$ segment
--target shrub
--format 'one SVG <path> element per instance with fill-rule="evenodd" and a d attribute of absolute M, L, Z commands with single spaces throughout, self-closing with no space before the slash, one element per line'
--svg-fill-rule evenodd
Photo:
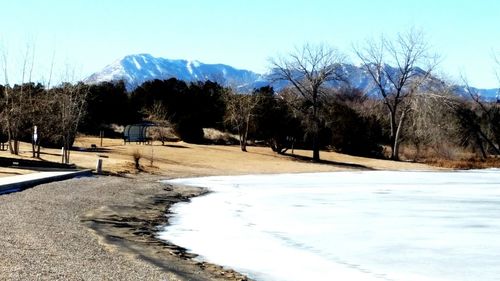
<path fill-rule="evenodd" d="M 132 154 L 133 159 L 135 167 L 136 170 L 140 170 L 140 163 L 139 165 L 140 159 L 142 158 L 142 154 L 141 153 L 137 148 Z"/>

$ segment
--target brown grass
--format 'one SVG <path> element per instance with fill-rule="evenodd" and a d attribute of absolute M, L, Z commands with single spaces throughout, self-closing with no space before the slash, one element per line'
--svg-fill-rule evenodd
<path fill-rule="evenodd" d="M 433 169 L 430 165 L 365 158 L 330 152 L 321 152 L 322 163 L 313 163 L 309 160 L 312 155 L 311 151 L 295 150 L 293 155 L 280 155 L 276 154 L 266 147 L 248 147 L 248 152 L 242 152 L 237 145 L 233 146 L 213 145 L 197 145 L 180 142 L 168 142 L 163 147 L 160 142 L 155 142 L 153 146 L 132 143 L 125 145 L 121 139 L 104 139 L 102 147 L 92 150 L 91 145 L 100 143 L 99 138 L 83 136 L 78 138 L 74 145 L 79 149 L 71 151 L 70 161 L 80 167 L 94 169 L 98 158 L 103 159 L 103 171 L 111 174 L 132 173 L 137 173 L 132 155 L 136 150 L 142 155 L 141 162 L 148 163 L 153 155 L 154 166 L 141 164 L 141 168 L 145 172 L 170 177 L 249 174 L 273 173 L 323 172 L 356 169 L 399 170 L 426 170 Z M 61 161 L 60 149 L 42 149 L 41 159 L 56 162 Z M 20 157 L 31 158 L 30 145 L 22 142 Z M 11 156 L 5 151 L 1 151 L 0 156 Z"/>
<path fill-rule="evenodd" d="M 454 169 L 475 169 L 496 168 L 500 168 L 500 158 L 490 158 L 486 159 L 474 158 L 470 158 L 468 159 L 451 160 L 443 159 L 434 159 L 426 160 L 427 164 L 432 165 L 438 167 Z"/>
<path fill-rule="evenodd" d="M 401 145 L 401 159 L 405 159 L 411 161 L 415 161 L 428 164 L 429 165 L 442 168 L 455 169 L 475 169 L 496 168 L 500 167 L 500 158 L 496 157 L 491 157 L 487 159 L 482 159 L 476 156 L 475 154 L 468 150 L 444 143 L 434 148 L 429 147 L 420 151 L 418 154 L 414 146 L 406 145 Z"/>

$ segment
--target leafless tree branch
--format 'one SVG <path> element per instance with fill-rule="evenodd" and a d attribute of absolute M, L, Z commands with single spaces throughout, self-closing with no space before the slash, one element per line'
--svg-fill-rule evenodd
<path fill-rule="evenodd" d="M 310 109 L 307 115 L 311 120 L 311 126 L 310 130 L 313 136 L 313 161 L 320 161 L 319 150 L 319 134 L 321 119 L 319 112 L 321 105 L 321 97 L 326 91 L 322 88 L 327 87 L 327 82 L 335 81 L 344 83 L 346 79 L 343 77 L 342 64 L 345 60 L 345 56 L 336 49 L 325 44 L 314 45 L 306 43 L 301 47 L 296 49 L 285 57 L 279 57 L 270 61 L 271 72 L 273 76 L 272 81 L 285 81 L 291 83 L 291 88 L 303 97 L 310 105 Z"/>
<path fill-rule="evenodd" d="M 437 64 L 437 55 L 429 55 L 429 47 L 424 38 L 423 33 L 411 28 L 408 32 L 398 34 L 394 40 L 389 40 L 382 36 L 377 40 L 368 41 L 364 47 L 355 47 L 354 51 L 360 60 L 364 69 L 369 73 L 375 87 L 383 99 L 390 116 L 391 158 L 396 160 L 399 159 L 399 146 L 402 129 L 405 119 L 412 108 L 410 101 L 414 95 L 420 91 L 432 78 L 431 74 Z"/>

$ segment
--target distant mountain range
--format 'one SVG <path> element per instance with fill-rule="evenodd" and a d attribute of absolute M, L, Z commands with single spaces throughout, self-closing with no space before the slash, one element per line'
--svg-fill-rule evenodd
<path fill-rule="evenodd" d="M 222 64 L 206 64 L 198 61 L 178 60 L 154 57 L 149 54 L 139 54 L 135 55 L 128 55 L 110 64 L 100 71 L 93 74 L 84 80 L 85 83 L 94 84 L 106 81 L 115 81 L 124 80 L 128 91 L 131 91 L 145 82 L 156 79 L 165 79 L 174 78 L 188 82 L 211 80 L 225 86 L 232 86 L 242 91 L 246 91 L 250 90 L 271 84 L 271 74 L 259 74 L 248 70 L 238 69 L 228 65 Z M 374 93 L 370 75 L 363 68 L 350 64 L 343 64 L 342 67 L 344 74 L 351 86 L 369 93 Z M 488 100 L 493 100 L 497 98 L 498 93 L 498 89 L 476 89 L 481 96 Z M 289 85 L 284 81 L 272 83 L 272 85 L 277 91 Z M 466 94 L 464 87 L 456 86 L 457 94 L 464 95 Z M 331 83 L 333 87 L 340 86 L 338 83 Z M 437 83 L 443 83 L 442 81 L 435 79 Z"/>
<path fill-rule="evenodd" d="M 107 66 L 102 70 L 84 79 L 84 83 L 93 84 L 105 81 L 113 81 L 124 80 L 127 90 L 131 91 L 145 82 L 156 79 L 163 79 L 174 78 L 189 82 L 210 80 L 226 86 L 233 86 L 247 88 L 251 88 L 258 83 L 267 84 L 262 75 L 246 70 L 237 69 L 228 65 L 220 64 L 206 64 L 198 61 L 176 60 L 154 57 L 148 54 L 140 54 L 136 55 L 129 55 L 122 58 Z"/>

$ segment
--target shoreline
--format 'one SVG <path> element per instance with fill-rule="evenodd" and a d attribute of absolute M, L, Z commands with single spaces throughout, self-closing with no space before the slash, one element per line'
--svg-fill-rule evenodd
<path fill-rule="evenodd" d="M 193 255 L 188 254 L 181 248 L 156 238 L 157 231 L 169 220 L 166 214 L 171 205 L 205 193 L 205 189 L 169 186 L 158 181 L 169 177 L 140 174 L 123 177 L 109 176 L 84 177 L 39 185 L 23 191 L 0 196 L 0 258 L 3 262 L 0 266 L 0 275 L 2 280 L 191 280 L 199 281 L 218 280 L 248 280 L 245 276 L 215 265 L 192 260 Z"/>
<path fill-rule="evenodd" d="M 206 193 L 206 189 L 163 184 L 158 181 L 166 179 L 223 175 L 231 176 L 257 174 L 309 173 L 369 170 L 436 169 L 426 165 L 363 158 L 328 152 L 324 152 L 325 163 L 316 163 L 275 154 L 267 148 L 253 147 L 251 152 L 243 153 L 235 146 L 194 145 L 186 143 L 157 147 L 154 165 L 144 166 L 144 172 L 136 175 L 128 154 L 139 146 L 126 146 L 107 139 L 108 150 L 100 154 L 85 152 L 76 152 L 71 156 L 83 167 L 94 167 L 96 157 L 107 156 L 104 165 L 109 174 L 45 184 L 20 192 L 0 197 L 0 247 L 4 248 L 0 255 L 4 263 L 0 268 L 0 276 L 10 280 L 198 280 L 249 280 L 246 276 L 217 265 L 193 260 L 196 255 L 188 253 L 184 249 L 156 237 L 162 226 L 167 225 L 169 209 L 172 205 Z M 96 142 L 96 138 L 84 138 L 80 141 L 83 147 Z M 151 152 L 149 147 L 141 147 L 144 156 Z M 48 161 L 53 153 L 44 154 Z M 296 152 L 306 155 L 306 150 Z"/>
<path fill-rule="evenodd" d="M 186 201 L 178 201 L 181 202 L 187 202 L 192 198 L 198 196 L 202 196 L 210 192 L 207 188 L 197 187 L 193 187 L 181 185 L 182 186 L 177 186 L 177 183 L 172 184 L 168 183 L 166 185 L 170 188 L 191 188 L 198 189 L 200 193 L 192 194 L 188 196 Z M 450 170 L 446 171 L 440 170 L 436 170 L 432 171 L 392 171 L 395 172 L 403 172 L 430 173 L 434 173 L 439 175 L 441 173 L 455 173 L 464 172 L 464 170 Z M 184 255 L 187 250 L 181 247 L 177 247 L 181 253 L 174 253 L 174 255 L 178 256 L 185 259 L 192 261 L 193 258 L 197 257 L 196 253 L 192 255 L 190 254 Z M 245 277 L 245 276 L 241 274 L 242 277 L 232 276 L 229 278 L 223 280 L 250 280 L 249 277 Z M 218 270 L 226 270 L 222 266 L 211 264 L 208 265 L 213 266 Z M 237 251 L 238 255 L 241 254 L 245 254 L 246 251 Z M 223 245 L 226 243 L 222 240 L 218 242 Z M 168 219 L 167 219 L 164 225 L 168 225 Z M 354 169 L 348 172 L 357 172 Z M 479 169 L 475 171 L 480 171 L 484 169 Z M 169 205 L 169 207 L 173 206 L 175 203 L 171 204 L 173 205 Z M 213 228 L 213 223 L 209 225 Z M 197 228 L 193 224 L 192 227 Z M 168 241 L 167 244 L 172 245 Z M 231 270 L 232 273 L 236 273 L 235 272 Z M 306 174 L 312 174 L 311 172 Z M 212 215 L 211 218 L 215 218 Z M 218 229 L 224 229 L 219 227 Z M 159 241 L 165 241 L 164 239 Z M 208 264 L 207 262 L 202 264 Z M 222 277 L 228 277 L 227 275 Z M 382 172 L 387 172 L 385 171 L 379 171 Z M 347 172 L 349 171 L 342 171 Z M 210 185 L 205 185 L 208 186 Z M 352 279 L 355 280 L 357 279 Z"/>
<path fill-rule="evenodd" d="M 189 280 L 221 280 L 240 281 L 251 280 L 246 276 L 231 269 L 207 262 L 194 260 L 198 255 L 189 253 L 184 248 L 157 237 L 160 228 L 168 225 L 172 206 L 177 203 L 184 202 L 189 202 L 191 198 L 204 195 L 210 192 L 206 188 L 181 186 L 158 182 L 166 178 L 156 176 L 152 177 L 144 176 L 146 179 L 144 183 L 157 184 L 162 186 L 156 195 L 137 198 L 134 206 L 117 205 L 113 206 L 104 206 L 96 210 L 90 211 L 83 215 L 81 221 L 100 238 L 100 242 L 109 246 L 115 247 L 120 251 L 151 263 L 165 271 L 173 273 L 179 277 Z"/>
<path fill-rule="evenodd" d="M 153 194 L 145 195 L 134 200 L 134 205 L 121 204 L 101 207 L 86 213 L 82 216 L 81 221 L 100 238 L 100 243 L 117 248 L 118 251 L 146 261 L 160 268 L 164 271 L 173 273 L 178 277 L 190 280 L 222 280 L 237 281 L 252 280 L 247 276 L 232 269 L 208 262 L 194 260 L 198 255 L 194 253 L 190 253 L 184 248 L 156 236 L 162 227 L 168 226 L 172 207 L 177 203 L 188 202 L 194 197 L 206 195 L 210 192 L 207 188 L 187 186 L 159 182 L 163 180 L 168 180 L 170 177 L 154 175 L 141 174 L 133 176 L 143 184 L 157 186 Z M 200 177 L 207 176 L 202 174 L 186 174 L 177 178 Z M 450 172 L 442 170 L 421 170 L 421 172 Z M 359 171 L 359 169 L 347 169 L 336 172 Z M 279 173 L 282 174 L 302 174 L 303 172 L 293 173 Z M 321 171 L 316 173 L 325 173 Z"/>

